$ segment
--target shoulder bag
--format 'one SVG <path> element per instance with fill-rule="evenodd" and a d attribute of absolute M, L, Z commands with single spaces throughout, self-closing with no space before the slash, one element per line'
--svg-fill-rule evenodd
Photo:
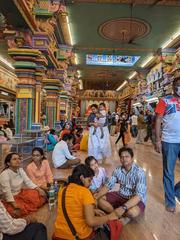
<path fill-rule="evenodd" d="M 65 199 L 67 188 L 66 186 L 63 190 L 62 195 L 62 208 L 64 216 L 71 231 L 73 235 L 75 240 L 81 240 L 78 236 L 78 235 L 75 228 L 70 219 L 67 213 L 65 205 Z M 106 228 L 97 228 L 95 236 L 91 239 L 94 240 L 109 240 L 110 238 L 109 236 L 110 234 L 109 230 Z"/>

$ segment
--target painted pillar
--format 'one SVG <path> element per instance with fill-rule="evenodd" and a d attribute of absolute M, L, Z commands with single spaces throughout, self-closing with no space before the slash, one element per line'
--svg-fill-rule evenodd
<path fill-rule="evenodd" d="M 44 55 L 41 55 L 38 59 L 37 64 L 36 73 L 36 77 L 35 94 L 35 123 L 40 123 L 41 109 L 41 105 L 42 101 L 41 96 L 42 85 L 42 81 L 45 77 L 45 73 L 47 64 L 48 64 L 47 60 Z"/>
<path fill-rule="evenodd" d="M 8 50 L 9 55 L 15 60 L 14 66 L 16 74 L 19 80 L 17 87 L 16 100 L 16 116 L 15 123 L 16 133 L 21 133 L 26 129 L 31 129 L 31 125 L 35 120 L 35 108 L 36 86 L 36 73 L 37 65 L 36 63 L 41 54 L 41 52 L 37 50 L 28 48 L 12 48 Z"/>
<path fill-rule="evenodd" d="M 44 88 L 46 91 L 46 125 L 47 125 L 51 128 L 53 128 L 55 126 L 55 122 L 57 122 L 57 118 L 58 114 L 57 112 L 58 108 L 59 92 L 59 85 L 60 81 L 57 79 L 44 79 L 43 82 Z"/>

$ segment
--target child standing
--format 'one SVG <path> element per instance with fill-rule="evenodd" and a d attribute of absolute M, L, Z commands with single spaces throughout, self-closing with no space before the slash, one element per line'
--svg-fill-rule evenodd
<path fill-rule="evenodd" d="M 85 159 L 85 164 L 87 165 L 94 171 L 95 175 L 92 180 L 91 184 L 90 189 L 93 193 L 99 191 L 103 186 L 107 180 L 107 177 L 105 169 L 103 167 L 99 167 L 98 162 L 93 156 L 90 156 Z"/>
<path fill-rule="evenodd" d="M 96 134 L 97 127 L 100 127 L 101 134 L 101 138 L 105 137 L 104 136 L 103 127 L 105 126 L 107 119 L 107 114 L 105 109 L 105 105 L 104 103 L 100 103 L 99 106 L 99 111 L 96 115 L 95 120 L 94 118 L 94 122 L 98 124 L 98 126 L 93 128 L 95 129 L 94 130 L 93 135 Z"/>

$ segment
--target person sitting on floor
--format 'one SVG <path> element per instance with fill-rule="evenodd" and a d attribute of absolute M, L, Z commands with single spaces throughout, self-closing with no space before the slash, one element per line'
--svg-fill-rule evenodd
<path fill-rule="evenodd" d="M 103 167 L 99 167 L 98 161 L 92 156 L 90 156 L 85 159 L 85 164 L 90 167 L 93 171 L 95 175 L 92 180 L 90 188 L 91 192 L 98 192 L 104 185 L 107 179 L 107 177 L 105 169 Z"/>
<path fill-rule="evenodd" d="M 102 211 L 98 209 L 95 209 L 95 201 L 92 194 L 89 189 L 94 173 L 87 165 L 81 164 L 74 168 L 71 176 L 69 178 L 68 185 L 60 190 L 58 197 L 58 210 L 57 217 L 55 223 L 55 231 L 53 236 L 53 240 L 57 240 L 66 239 L 71 240 L 75 239 L 69 227 L 64 215 L 62 207 L 62 201 L 66 203 L 65 205 L 68 216 L 74 227 L 77 233 L 78 239 L 86 239 L 90 240 L 92 239 L 96 239 L 97 232 L 93 228 L 106 223 L 110 220 L 115 220 L 118 218 L 115 211 L 107 215 Z M 64 191 L 66 191 L 64 200 L 62 200 Z"/>
<path fill-rule="evenodd" d="M 83 128 L 81 128 L 77 129 L 77 131 L 75 133 L 75 138 L 73 144 L 73 150 L 77 150 L 76 151 L 80 150 L 80 145 L 83 135 Z"/>
<path fill-rule="evenodd" d="M 49 165 L 49 163 L 45 156 L 44 157 L 44 152 L 42 148 L 36 147 L 32 150 L 32 162 L 27 166 L 26 171 L 28 175 L 34 184 L 35 184 L 39 187 L 45 190 L 47 190 L 47 185 L 51 183 L 53 183 L 53 175 Z"/>
<path fill-rule="evenodd" d="M 59 140 L 63 140 L 62 139 L 65 134 L 70 134 L 71 130 L 70 132 L 70 124 L 68 123 L 67 122 L 60 133 Z"/>
<path fill-rule="evenodd" d="M 3 129 L 7 136 L 8 140 L 11 140 L 13 137 L 13 133 L 8 124 L 4 124 L 3 127 Z"/>
<path fill-rule="evenodd" d="M 53 150 L 55 146 L 59 140 L 57 135 L 56 134 L 56 133 L 54 129 L 50 129 L 49 133 L 47 135 L 47 150 L 49 151 L 53 151 Z"/>
<path fill-rule="evenodd" d="M 52 156 L 53 163 L 55 168 L 69 168 L 73 165 L 79 164 L 81 160 L 77 158 L 70 153 L 68 145 L 72 145 L 73 137 L 73 135 L 69 134 L 65 134 L 60 142 L 57 143 L 53 151 Z"/>
<path fill-rule="evenodd" d="M 37 223 L 35 218 L 29 215 L 23 218 L 21 218 L 15 219 L 11 217 L 5 208 L 1 201 L 0 202 L 0 240 L 47 240 L 47 231 L 45 226 L 41 223 Z"/>
<path fill-rule="evenodd" d="M 4 129 L 3 131 L 1 126 L 0 129 L 0 143 L 3 142 L 9 141 L 8 140 L 6 133 L 5 134 Z M 6 156 L 9 151 L 10 151 L 11 145 L 3 144 L 2 145 L 2 155 L 5 156 Z"/>
<path fill-rule="evenodd" d="M 7 210 L 12 216 L 17 217 L 24 216 L 32 212 L 36 211 L 40 207 L 46 202 L 46 195 L 44 191 L 31 181 L 22 168 L 20 167 L 21 163 L 20 156 L 16 153 L 9 153 L 5 159 L 5 168 L 0 175 L 0 196 L 2 197 L 3 201 L 2 201 Z"/>
<path fill-rule="evenodd" d="M 134 163 L 133 158 L 134 154 L 132 148 L 124 147 L 119 150 L 119 154 L 120 160 L 122 165 L 116 168 L 113 173 L 112 176 L 102 189 L 94 196 L 98 201 L 99 207 L 109 213 L 113 211 L 114 209 L 118 208 L 117 210 L 121 209 L 125 209 L 125 216 L 130 218 L 134 218 L 138 216 L 144 212 L 146 203 L 146 193 L 147 189 L 146 182 L 146 176 L 144 170 Z M 107 192 L 114 187 L 116 183 L 119 183 L 120 185 L 119 191 L 111 192 Z M 119 215 L 120 218 L 123 215 Z"/>

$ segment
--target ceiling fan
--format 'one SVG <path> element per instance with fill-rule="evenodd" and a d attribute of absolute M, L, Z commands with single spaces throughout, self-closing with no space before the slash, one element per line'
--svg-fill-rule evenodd
<path fill-rule="evenodd" d="M 137 43 L 135 41 L 137 37 L 137 36 L 136 34 L 132 35 L 132 29 L 133 17 L 133 13 L 134 1 L 132 1 L 130 5 L 130 24 L 129 37 L 128 41 L 124 43 L 131 45 L 141 45 Z M 127 31 L 128 30 L 124 30 L 123 32 L 122 30 L 122 35 L 124 35 L 123 37 L 125 40 L 125 35 Z"/>

